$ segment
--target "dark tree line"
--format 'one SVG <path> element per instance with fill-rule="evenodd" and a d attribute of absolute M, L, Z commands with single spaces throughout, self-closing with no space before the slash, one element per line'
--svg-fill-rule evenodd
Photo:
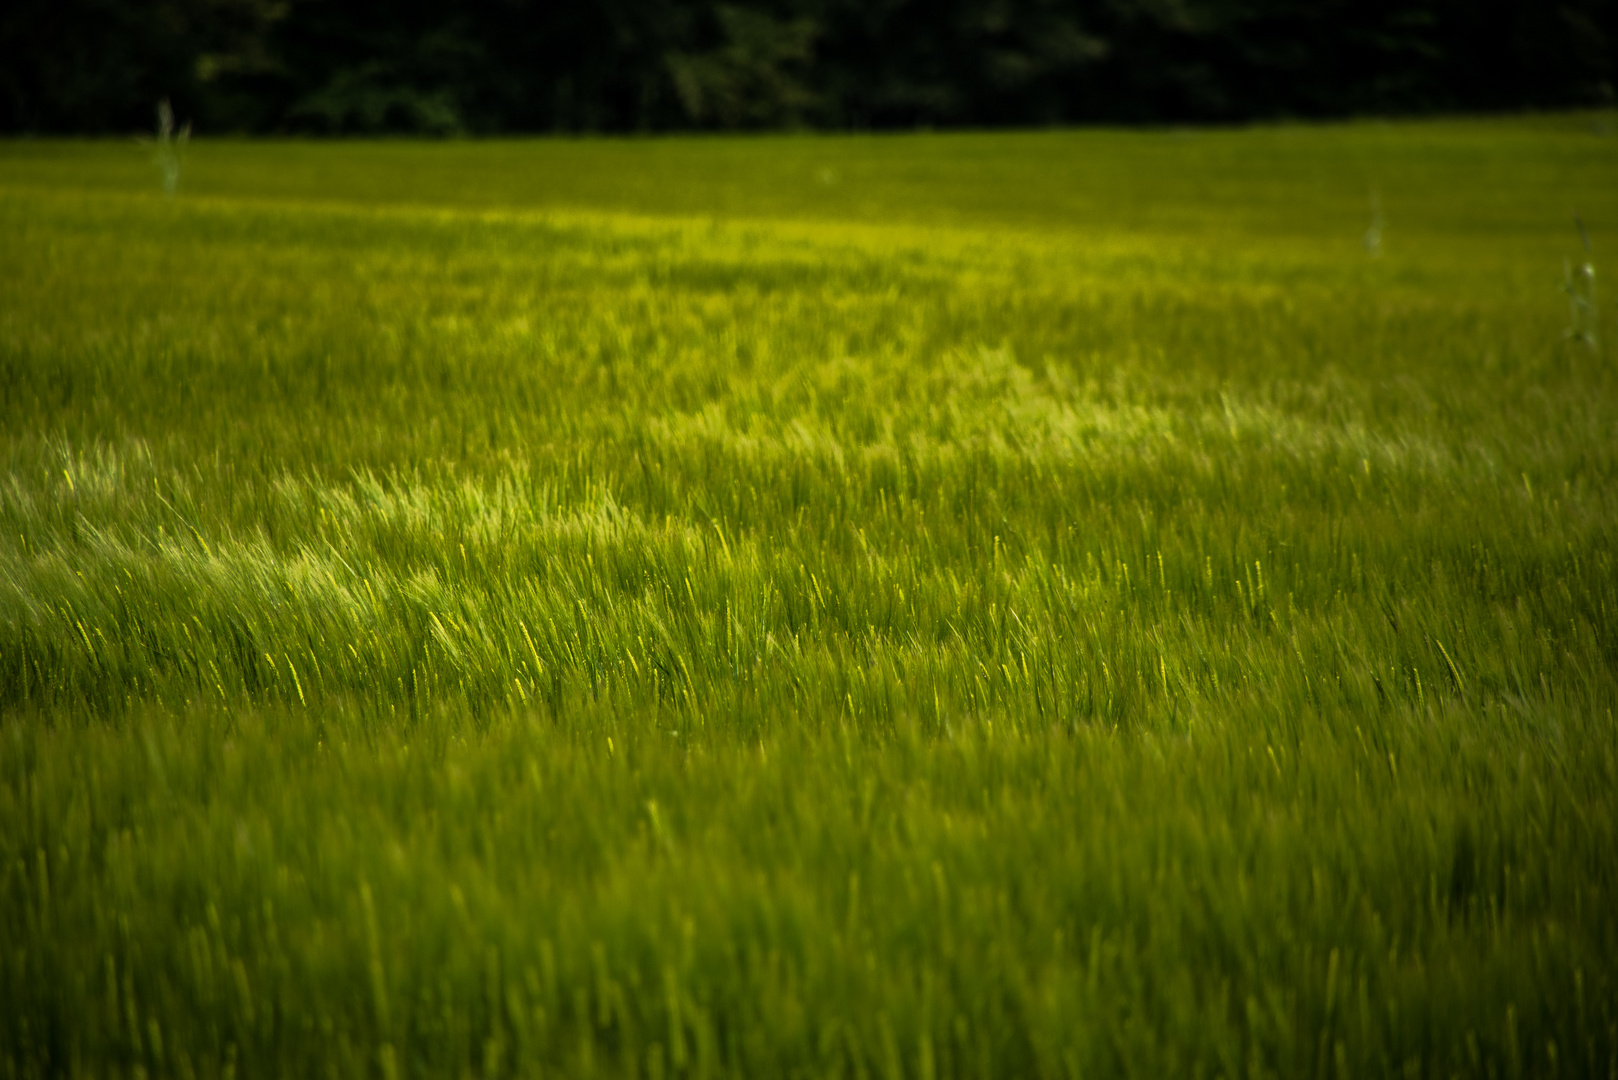
<path fill-rule="evenodd" d="M 0 9 L 0 130 L 11 132 L 123 132 L 147 126 L 160 96 L 206 132 L 493 132 L 1034 125 L 1073 122 L 1171 122 L 1513 109 L 1609 103 L 1617 80 L 1618 0 L 867 0 L 599 0 L 565 3 L 560 0 L 177 0 L 11 0 Z"/>

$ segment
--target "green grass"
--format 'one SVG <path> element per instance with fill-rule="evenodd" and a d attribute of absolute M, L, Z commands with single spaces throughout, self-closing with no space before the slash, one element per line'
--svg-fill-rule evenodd
<path fill-rule="evenodd" d="M 1618 145 L 1577 116 L 1531 120 L 1227 131 L 491 143 L 194 143 L 174 200 L 139 147 L 110 143 L 0 143 L 0 1069 L 8 1076 L 1171 1076 L 1613 1076 L 1618 1055 L 1618 312 L 1608 304 L 1604 356 L 1564 339 L 1563 258 L 1579 253 L 1573 208 L 1591 225 L 1597 267 L 1618 266 Z M 1375 187 L 1387 222 L 1381 258 L 1362 249 Z"/>

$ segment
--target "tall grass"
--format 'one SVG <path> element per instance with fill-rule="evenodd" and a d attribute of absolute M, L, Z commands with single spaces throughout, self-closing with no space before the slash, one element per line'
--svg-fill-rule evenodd
<path fill-rule="evenodd" d="M 288 147 L 196 145 L 183 198 L 145 195 L 109 146 L 0 147 L 0 866 L 0 1057 L 15 1074 L 655 1075 L 1606 1074 L 1617 1051 L 1614 978 L 1618 409 L 1611 375 L 1564 342 L 1554 279 L 1561 227 L 1520 209 L 1575 194 L 1595 223 L 1617 217 L 1611 146 L 1551 122 L 1160 135 Z M 1367 170 L 1399 217 L 1399 243 L 1371 262 L 1358 244 Z M 594 206 L 570 184 L 624 161 L 659 170 L 657 187 L 602 183 Z M 704 196 L 749 217 L 692 217 Z"/>

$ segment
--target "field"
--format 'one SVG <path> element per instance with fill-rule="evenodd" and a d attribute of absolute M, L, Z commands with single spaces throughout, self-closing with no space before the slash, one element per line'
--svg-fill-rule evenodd
<path fill-rule="evenodd" d="M 1618 291 L 1603 294 L 1597 343 L 1572 340 L 1563 265 L 1585 259 L 1573 212 L 1588 225 L 1596 270 L 1618 269 L 1618 141 L 1587 115 L 1237 130 L 497 142 L 195 142 L 170 198 L 147 151 L 129 142 L 0 142 L 0 1075 L 749 1077 L 1608 1076 L 1618 1069 Z"/>

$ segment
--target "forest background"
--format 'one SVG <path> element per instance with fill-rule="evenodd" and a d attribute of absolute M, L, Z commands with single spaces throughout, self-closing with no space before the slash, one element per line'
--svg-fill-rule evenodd
<path fill-rule="evenodd" d="M 165 96 L 200 132 L 281 134 L 600 132 L 817 128 L 835 130 L 1096 123 L 1179 123 L 1605 105 L 1614 99 L 1618 4 L 1608 0 L 1547 3 L 1518 0 L 903 0 L 604 0 L 580 5 L 534 0 L 470 0 L 454 4 L 368 0 L 14 0 L 0 7 L 0 133 L 122 133 L 150 127 L 152 103 Z"/>

